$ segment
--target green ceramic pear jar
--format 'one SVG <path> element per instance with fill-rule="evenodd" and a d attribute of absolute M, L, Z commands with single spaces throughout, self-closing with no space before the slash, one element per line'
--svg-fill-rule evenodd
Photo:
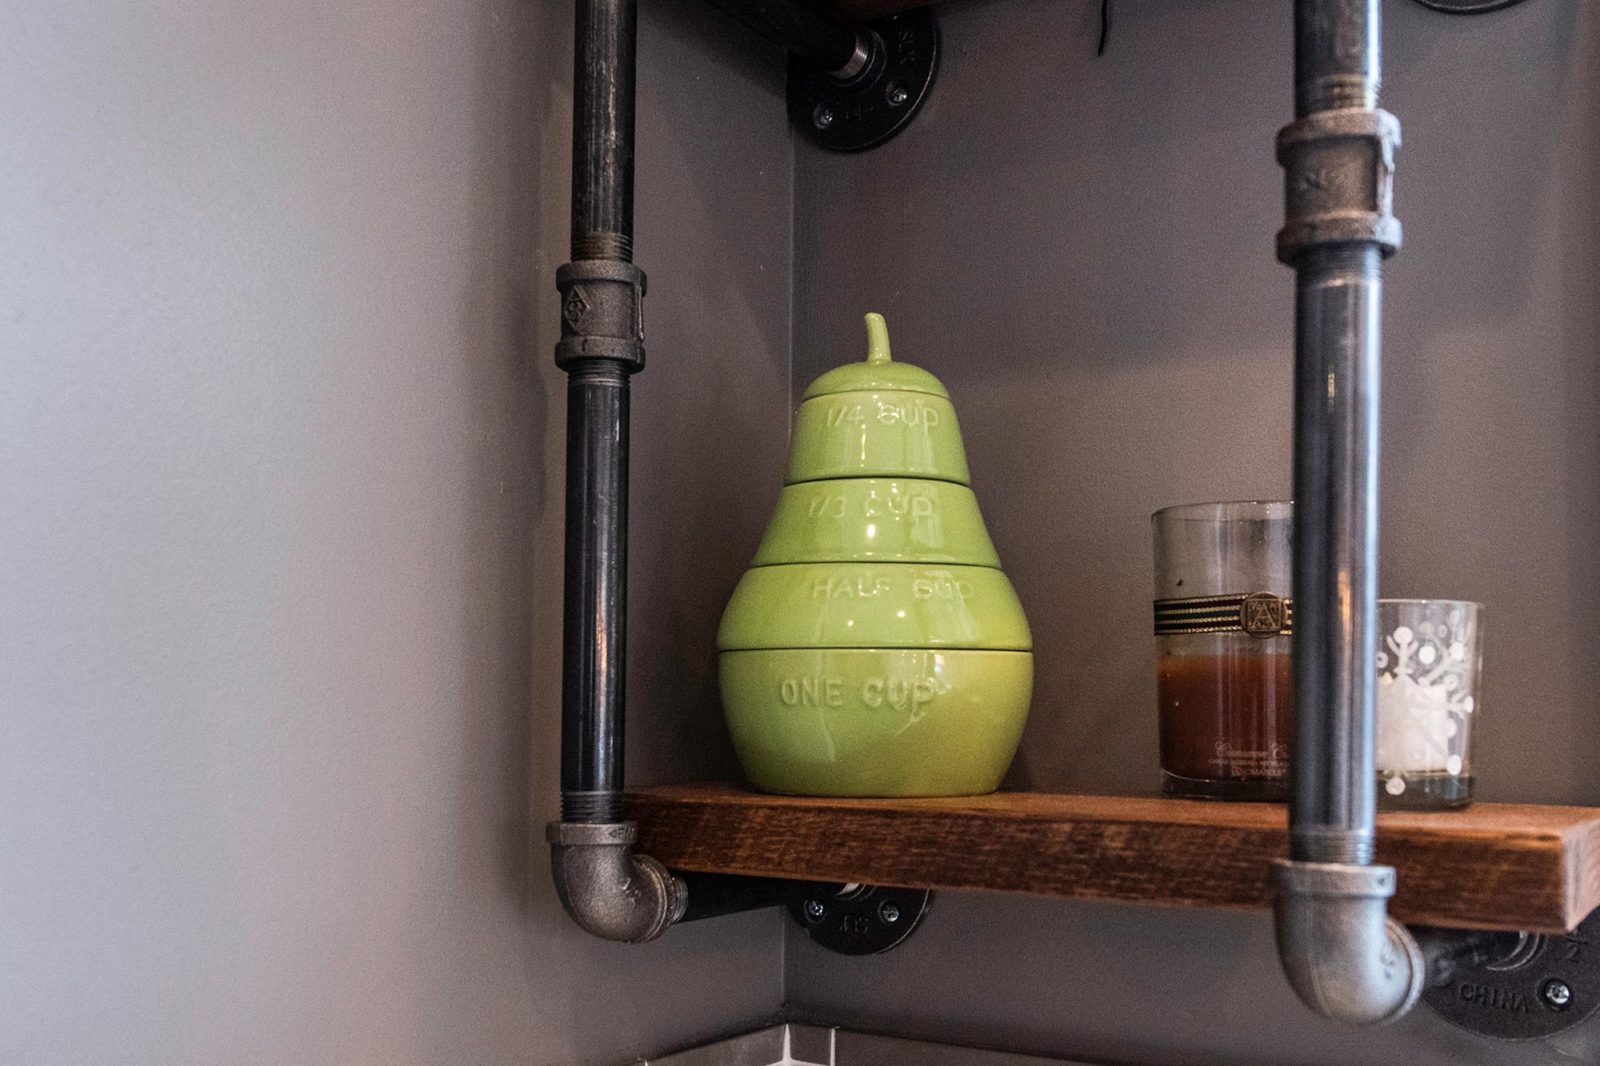
<path fill-rule="evenodd" d="M 868 314 L 869 358 L 825 373 L 806 392 L 796 422 L 785 487 L 754 561 L 731 597 L 718 633 L 719 669 L 725 717 L 746 775 L 759 790 L 794 794 L 844 796 L 925 796 L 981 794 L 997 788 L 1018 747 L 1033 685 L 1031 637 L 1020 602 L 1002 569 L 973 494 L 958 422 L 946 391 L 933 374 L 891 359 L 884 321 Z"/>

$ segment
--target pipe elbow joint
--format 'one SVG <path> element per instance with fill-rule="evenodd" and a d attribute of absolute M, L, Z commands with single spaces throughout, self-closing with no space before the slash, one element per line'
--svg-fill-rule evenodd
<path fill-rule="evenodd" d="M 1379 1025 L 1401 1017 L 1415 1005 L 1425 984 L 1426 964 L 1418 944 L 1406 928 L 1387 914 L 1387 902 L 1394 892 L 1395 870 L 1387 866 L 1279 861 L 1275 913 L 1276 936 L 1281 963 L 1291 986 L 1305 1004 L 1323 1016 L 1352 1025 Z"/>
<path fill-rule="evenodd" d="M 684 915 L 687 905 L 687 887 L 654 858 L 633 853 L 638 830 L 633 822 L 585 823 L 555 822 L 548 824 L 546 835 L 551 847 L 552 873 L 557 893 L 567 913 L 582 929 L 602 939 L 639 944 L 656 939 Z"/>

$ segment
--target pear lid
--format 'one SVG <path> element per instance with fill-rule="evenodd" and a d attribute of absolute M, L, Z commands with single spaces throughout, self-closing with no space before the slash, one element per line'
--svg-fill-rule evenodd
<path fill-rule="evenodd" d="M 969 484 L 969 472 L 955 412 L 944 387 L 928 371 L 890 359 L 887 331 L 882 315 L 868 314 L 869 359 L 830 370 L 811 385 L 796 414 L 785 484 L 842 478 L 918 478 Z"/>
<path fill-rule="evenodd" d="M 948 399 L 948 391 L 934 375 L 917 366 L 892 360 L 886 324 L 883 315 L 873 312 L 864 316 L 869 339 L 866 361 L 842 365 L 826 372 L 813 381 L 804 394 L 803 399 L 844 392 L 861 391 L 893 391 L 925 393 Z"/>

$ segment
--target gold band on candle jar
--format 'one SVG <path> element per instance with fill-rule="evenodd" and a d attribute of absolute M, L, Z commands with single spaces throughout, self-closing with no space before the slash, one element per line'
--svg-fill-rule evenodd
<path fill-rule="evenodd" d="M 1249 594 L 1154 600 L 1154 633 L 1158 636 L 1241 632 L 1262 639 L 1292 633 L 1292 600 L 1267 592 Z"/>

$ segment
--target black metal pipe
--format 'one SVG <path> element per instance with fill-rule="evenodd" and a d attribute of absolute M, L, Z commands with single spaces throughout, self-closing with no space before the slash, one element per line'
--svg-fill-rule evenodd
<path fill-rule="evenodd" d="M 632 261 L 635 81 L 637 16 L 636 0 L 581 0 L 576 4 L 571 219 L 571 259 L 576 260 Z"/>
<path fill-rule="evenodd" d="M 1370 863 L 1375 812 L 1374 692 L 1381 259 L 1398 245 L 1398 226 L 1390 213 L 1390 164 L 1399 126 L 1376 108 L 1379 86 L 1378 0 L 1297 0 L 1295 7 L 1296 122 L 1279 135 L 1279 154 L 1286 167 L 1288 221 L 1279 238 L 1281 257 L 1296 269 L 1294 498 L 1296 502 L 1294 583 L 1296 727 L 1291 790 L 1291 857 L 1300 861 Z"/>
<path fill-rule="evenodd" d="M 1377 1024 L 1401 1016 L 1417 1001 L 1425 982 L 1428 961 L 1415 939 L 1386 913 L 1396 885 L 1394 868 L 1372 864 L 1375 820 L 1374 715 L 1381 258 L 1399 247 L 1400 229 L 1391 212 L 1392 164 L 1400 126 L 1378 108 L 1378 0 L 1295 0 L 1296 120 L 1278 135 L 1278 156 L 1285 169 L 1286 222 L 1278 237 L 1278 257 L 1296 270 L 1294 470 L 1295 519 L 1294 574 L 1295 745 L 1291 755 L 1290 858 L 1280 864 L 1274 920 L 1284 973 L 1302 1000 L 1325 1016 L 1355 1024 Z"/>
<path fill-rule="evenodd" d="M 871 31 L 857 27 L 813 2 L 805 0 L 712 0 L 713 4 L 772 43 L 801 57 L 818 70 L 827 72 L 840 81 L 849 81 L 867 68 L 875 44 Z"/>
<path fill-rule="evenodd" d="M 1296 1 L 1295 10 L 1295 93 L 1296 117 L 1302 118 L 1315 112 L 1347 108 L 1376 108 L 1380 85 L 1380 27 L 1375 0 L 1320 0 L 1310 3 Z"/>
<path fill-rule="evenodd" d="M 680 922 L 690 922 L 776 906 L 785 906 L 813 895 L 833 896 L 841 889 L 839 884 L 703 873 L 681 873 L 677 875 L 686 887 L 689 904 Z"/>
<path fill-rule="evenodd" d="M 555 362 L 568 373 L 562 746 L 562 819 L 547 826 L 553 882 L 565 909 L 579 926 L 598 937 L 631 943 L 653 940 L 684 915 L 687 904 L 685 885 L 655 859 L 636 853 L 637 827 L 620 816 L 623 759 L 628 483 L 629 378 L 644 364 L 642 317 L 645 276 L 632 262 L 636 0 L 576 0 L 571 260 L 556 271 L 563 327 Z"/>
<path fill-rule="evenodd" d="M 562 295 L 562 336 L 556 360 L 568 373 L 562 755 L 563 818 L 569 821 L 608 823 L 619 818 L 618 797 L 623 783 L 629 434 L 629 378 L 643 366 L 642 306 L 645 275 L 632 264 L 636 0 L 578 0 L 575 6 L 574 114 L 572 173 L 572 261 L 558 270 L 557 283 Z"/>
<path fill-rule="evenodd" d="M 623 780 L 629 399 L 628 373 L 611 360 L 595 360 L 570 372 L 568 384 L 562 759 L 563 816 L 568 820 L 608 822 L 618 818 L 618 797 Z"/>
<path fill-rule="evenodd" d="M 1294 497 L 1296 502 L 1294 555 L 1296 739 L 1291 800 L 1291 856 L 1300 861 L 1366 863 L 1372 859 L 1375 809 L 1374 699 L 1379 361 L 1380 250 L 1371 243 L 1348 243 L 1311 250 L 1297 262 Z"/>

